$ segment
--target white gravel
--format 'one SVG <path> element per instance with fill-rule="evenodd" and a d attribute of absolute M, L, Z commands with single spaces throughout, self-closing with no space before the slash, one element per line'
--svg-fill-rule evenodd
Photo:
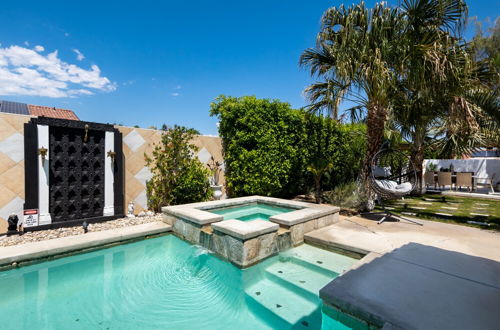
<path fill-rule="evenodd" d="M 69 227 L 62 228 L 28 232 L 20 236 L 19 235 L 5 236 L 0 236 L 0 246 L 9 246 L 57 238 L 84 234 L 83 228 L 80 224 L 79 226 Z M 88 228 L 89 232 L 93 232 L 113 229 L 116 228 L 124 227 L 142 224 L 151 222 L 162 221 L 162 214 L 155 214 L 157 215 L 131 218 L 124 218 L 103 222 L 89 224 Z"/>

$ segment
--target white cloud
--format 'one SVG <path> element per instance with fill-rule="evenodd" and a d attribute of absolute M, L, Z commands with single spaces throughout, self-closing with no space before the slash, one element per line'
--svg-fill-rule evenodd
<path fill-rule="evenodd" d="M 0 95 L 22 95 L 56 97 L 72 97 L 80 95 L 90 95 L 96 91 L 112 91 L 116 90 L 116 84 L 111 82 L 107 77 L 101 76 L 100 68 L 96 65 L 92 65 L 89 70 L 80 67 L 63 61 L 59 58 L 57 50 L 46 55 L 42 54 L 44 47 L 38 45 L 31 49 L 18 46 L 12 46 L 4 48 L 0 48 Z"/>
<path fill-rule="evenodd" d="M 78 61 L 82 61 L 85 57 L 78 49 L 73 49 L 73 53 L 74 51 L 77 55 L 77 59 Z"/>
<path fill-rule="evenodd" d="M 172 95 L 170 96 L 176 97 L 180 95 L 180 93 L 175 92 L 170 94 Z"/>

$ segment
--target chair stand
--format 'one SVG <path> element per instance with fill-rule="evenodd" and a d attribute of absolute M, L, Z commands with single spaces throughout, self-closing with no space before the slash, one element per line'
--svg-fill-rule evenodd
<path fill-rule="evenodd" d="M 381 207 L 382 207 L 382 211 L 374 212 L 369 212 L 361 213 L 361 215 L 383 215 L 383 216 L 377 223 L 377 224 L 381 224 L 387 220 L 392 218 L 393 219 L 399 222 L 402 220 L 418 225 L 423 226 L 423 223 L 401 216 L 395 214 L 388 210 L 384 207 L 383 203 L 380 203 Z"/>

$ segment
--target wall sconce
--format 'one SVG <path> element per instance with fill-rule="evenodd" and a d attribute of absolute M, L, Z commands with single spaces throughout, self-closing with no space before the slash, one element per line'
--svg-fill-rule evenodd
<path fill-rule="evenodd" d="M 107 153 L 107 156 L 111 158 L 111 162 L 114 163 L 116 155 L 117 154 L 113 151 L 109 150 Z"/>
<path fill-rule="evenodd" d="M 86 143 L 88 139 L 88 135 L 89 125 L 87 124 L 85 124 L 84 129 L 85 129 L 85 133 L 84 137 L 83 142 Z"/>
<path fill-rule="evenodd" d="M 42 147 L 38 149 L 38 153 L 41 157 L 42 159 L 42 163 L 44 163 L 46 159 L 48 149 L 42 146 Z"/>

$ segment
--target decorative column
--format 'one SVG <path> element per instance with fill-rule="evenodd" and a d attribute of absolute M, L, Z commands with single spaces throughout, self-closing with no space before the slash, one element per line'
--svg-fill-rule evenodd
<path fill-rule="evenodd" d="M 114 170 L 116 153 L 115 150 L 114 136 L 114 132 L 110 131 L 105 131 L 105 174 L 104 201 L 103 216 L 112 216 L 115 214 L 114 209 Z"/>
<path fill-rule="evenodd" d="M 38 147 L 38 186 L 39 190 L 38 195 L 39 221 L 39 225 L 51 224 L 52 222 L 51 216 L 49 212 L 49 157 L 50 152 L 49 147 L 49 126 L 45 125 L 37 125 Z"/>

